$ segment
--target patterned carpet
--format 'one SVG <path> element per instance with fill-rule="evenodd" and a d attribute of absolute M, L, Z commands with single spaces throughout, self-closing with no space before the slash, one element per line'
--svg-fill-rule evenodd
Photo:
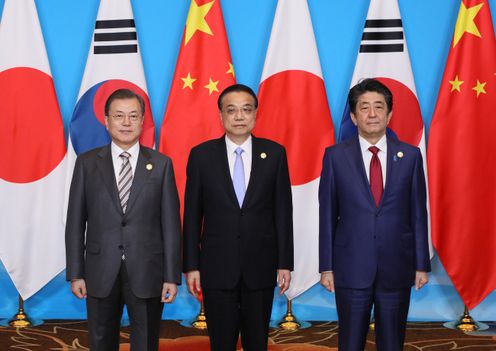
<path fill-rule="evenodd" d="M 0 350 L 47 351 L 51 350 L 64 351 L 88 350 L 87 326 L 85 321 L 46 321 L 42 326 L 17 330 L 13 328 L 0 327 Z M 404 351 L 436 351 L 453 350 L 476 351 L 496 351 L 496 324 L 492 324 L 488 332 L 482 332 L 478 335 L 470 335 L 443 327 L 441 323 L 409 323 Z M 316 322 L 310 328 L 297 331 L 286 331 L 278 329 L 270 329 L 269 351 L 326 351 L 337 350 L 337 323 L 330 323 Z M 181 326 L 178 321 L 163 321 L 161 331 L 160 350 L 173 351 L 209 351 L 208 339 L 206 332 Z M 121 351 L 129 351 L 129 328 L 121 328 Z M 366 350 L 375 350 L 374 335 L 372 330 L 367 341 Z M 240 345 L 237 350 L 242 350 Z"/>

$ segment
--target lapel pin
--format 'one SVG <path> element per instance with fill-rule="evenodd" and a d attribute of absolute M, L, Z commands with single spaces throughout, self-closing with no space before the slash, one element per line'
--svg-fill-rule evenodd
<path fill-rule="evenodd" d="M 149 172 L 150 171 L 153 169 L 153 165 L 150 163 L 149 162 L 146 166 L 146 168 Z"/>
<path fill-rule="evenodd" d="M 260 155 L 261 158 L 263 159 L 267 158 L 267 154 L 264 152 L 263 151 Z"/>
<path fill-rule="evenodd" d="M 402 157 L 403 159 L 404 153 L 401 151 L 400 151 L 397 153 L 397 157 L 401 159 Z"/>

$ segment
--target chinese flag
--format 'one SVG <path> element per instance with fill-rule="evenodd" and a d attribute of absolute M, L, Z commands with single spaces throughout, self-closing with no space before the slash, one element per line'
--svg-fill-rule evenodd
<path fill-rule="evenodd" d="M 174 166 L 177 185 L 181 201 L 183 199 L 186 179 L 186 167 L 189 154 L 192 147 L 204 141 L 221 136 L 223 131 L 217 106 L 217 100 L 220 92 L 226 87 L 235 83 L 234 72 L 226 34 L 219 0 L 192 0 L 189 11 L 172 84 L 167 107 L 162 125 L 159 150 L 172 158 Z M 181 214 L 183 209 L 181 205 Z"/>
<path fill-rule="evenodd" d="M 428 148 L 428 163 L 433 243 L 446 270 L 462 299 L 469 309 L 476 307 L 496 286 L 496 188 L 495 184 L 496 174 L 495 152 L 496 148 L 494 105 L 496 98 L 496 45 L 489 4 L 487 0 L 463 0 L 461 5 L 433 119 L 431 124 Z"/>

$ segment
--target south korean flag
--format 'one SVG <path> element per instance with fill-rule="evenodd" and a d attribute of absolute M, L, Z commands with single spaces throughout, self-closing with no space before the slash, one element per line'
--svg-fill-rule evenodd
<path fill-rule="evenodd" d="M 142 96 L 145 102 L 145 110 L 143 132 L 140 140 L 141 144 L 150 147 L 154 147 L 154 125 L 148 97 L 143 66 L 138 43 L 138 38 L 130 0 L 102 0 L 100 4 L 91 45 L 79 94 L 70 125 L 70 130 L 68 150 L 68 157 L 70 161 L 69 182 L 72 177 L 72 172 L 76 156 L 91 149 L 110 143 L 111 139 L 106 130 L 104 120 L 104 108 L 105 102 L 110 94 L 117 89 L 127 88 Z"/>

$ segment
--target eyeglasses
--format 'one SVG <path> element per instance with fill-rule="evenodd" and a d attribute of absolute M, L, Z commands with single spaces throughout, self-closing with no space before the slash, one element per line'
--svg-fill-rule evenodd
<path fill-rule="evenodd" d="M 256 109 L 251 105 L 246 105 L 241 107 L 229 106 L 224 109 L 223 112 L 229 116 L 233 116 L 237 114 L 238 113 L 240 113 L 244 115 L 250 115 L 254 113 Z"/>
<path fill-rule="evenodd" d="M 126 117 L 126 115 L 131 123 L 135 123 L 139 121 L 142 117 L 143 116 L 137 113 L 131 113 L 127 115 L 119 113 L 117 114 L 109 116 L 115 121 L 118 122 L 123 122 Z"/>

